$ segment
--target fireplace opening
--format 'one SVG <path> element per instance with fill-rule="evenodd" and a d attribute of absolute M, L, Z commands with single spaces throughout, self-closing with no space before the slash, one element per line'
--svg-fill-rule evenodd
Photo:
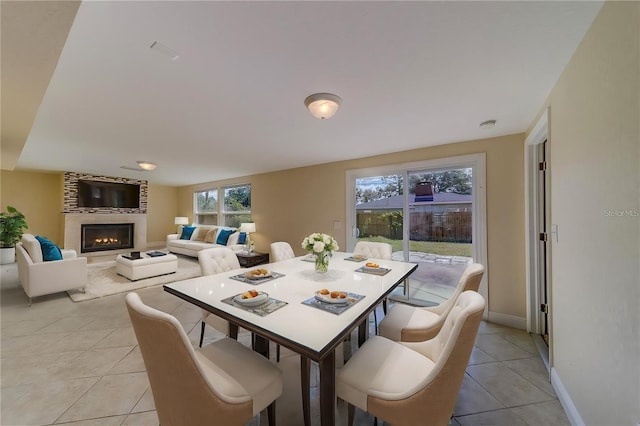
<path fill-rule="evenodd" d="M 124 223 L 120 224 L 81 224 L 81 253 L 114 250 L 129 249 L 134 247 L 134 223 Z"/>

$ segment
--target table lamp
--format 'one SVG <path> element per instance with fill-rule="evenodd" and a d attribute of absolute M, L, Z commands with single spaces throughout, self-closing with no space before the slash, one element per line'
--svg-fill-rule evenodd
<path fill-rule="evenodd" d="M 246 251 L 250 254 L 253 250 L 253 244 L 250 238 L 250 234 L 256 232 L 256 228 L 255 223 L 241 223 L 239 228 L 240 232 L 244 232 L 247 234 L 246 241 Z"/>
<path fill-rule="evenodd" d="M 188 217 L 175 217 L 174 223 L 177 225 L 188 225 L 189 221 L 188 222 Z"/>

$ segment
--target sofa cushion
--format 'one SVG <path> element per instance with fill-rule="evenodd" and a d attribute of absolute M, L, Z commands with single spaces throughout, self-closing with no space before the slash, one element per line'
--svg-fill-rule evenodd
<path fill-rule="evenodd" d="M 221 229 L 218 234 L 216 241 L 217 244 L 224 245 L 226 246 L 228 242 L 230 236 L 234 233 L 234 229 Z"/>
<path fill-rule="evenodd" d="M 191 238 L 192 241 L 198 241 L 202 242 L 204 241 L 206 236 L 210 230 L 211 228 L 207 226 L 198 226 L 196 230 L 194 232 Z"/>
<path fill-rule="evenodd" d="M 190 240 L 192 235 L 196 228 L 197 227 L 191 226 L 183 226 L 182 231 L 180 238 L 180 239 L 185 240 Z"/>
<path fill-rule="evenodd" d="M 39 241 L 31 234 L 23 234 L 21 241 L 25 249 L 29 255 L 33 263 L 39 263 L 43 262 L 42 250 L 41 250 Z"/>
<path fill-rule="evenodd" d="M 217 234 L 218 232 L 218 227 L 213 227 L 208 230 L 208 231 L 204 239 L 205 244 L 206 243 L 215 243 Z"/>
<path fill-rule="evenodd" d="M 42 256 L 44 261 L 50 261 L 61 260 L 63 259 L 61 251 L 59 247 L 54 243 L 46 238 L 39 236 L 35 236 L 39 243 L 40 243 L 40 247 L 42 252 Z"/>
<path fill-rule="evenodd" d="M 246 242 L 247 233 L 245 232 L 240 232 L 238 236 L 238 239 L 237 244 L 245 244 Z"/>

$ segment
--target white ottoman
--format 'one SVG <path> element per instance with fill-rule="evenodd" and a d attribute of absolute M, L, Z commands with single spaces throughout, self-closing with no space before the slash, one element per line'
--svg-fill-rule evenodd
<path fill-rule="evenodd" d="M 151 257 L 141 252 L 141 258 L 133 260 L 127 259 L 120 255 L 117 256 L 116 263 L 116 272 L 132 281 L 173 273 L 177 272 L 177 257 L 172 254 L 167 254 L 163 256 Z"/>

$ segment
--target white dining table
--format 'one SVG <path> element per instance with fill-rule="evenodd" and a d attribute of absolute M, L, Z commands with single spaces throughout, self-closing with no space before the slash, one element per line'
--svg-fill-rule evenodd
<path fill-rule="evenodd" d="M 331 258 L 328 271 L 323 273 L 315 271 L 314 264 L 305 256 L 259 266 L 279 277 L 256 284 L 239 281 L 230 277 L 246 273 L 249 269 L 242 269 L 180 281 L 164 285 L 164 290 L 229 321 L 232 325 L 241 327 L 263 338 L 281 345 L 301 355 L 301 367 L 303 391 L 309 386 L 308 369 L 310 360 L 318 362 L 320 373 L 320 403 L 321 425 L 335 425 L 335 348 L 359 326 L 359 343 L 366 338 L 368 316 L 385 297 L 417 268 L 417 263 L 377 259 L 360 262 L 349 261 L 350 253 L 334 252 Z M 267 293 L 269 297 L 287 303 L 264 317 L 246 309 L 223 302 L 227 298 L 249 291 L 254 290 Z M 315 292 L 325 288 L 331 291 L 340 291 L 365 296 L 339 314 L 333 313 L 302 303 L 315 296 Z M 363 266 L 367 261 L 377 263 L 380 267 L 390 269 L 385 275 L 359 272 L 355 270 Z M 309 422 L 308 396 L 303 395 L 305 423 Z"/>

